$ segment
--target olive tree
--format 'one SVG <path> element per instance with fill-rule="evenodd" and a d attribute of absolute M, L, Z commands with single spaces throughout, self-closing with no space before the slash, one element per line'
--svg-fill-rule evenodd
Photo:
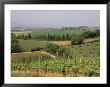
<path fill-rule="evenodd" d="M 82 35 L 78 35 L 74 34 L 71 39 L 71 45 L 82 44 L 84 40 L 83 36 Z"/>
<path fill-rule="evenodd" d="M 56 54 L 58 49 L 59 49 L 59 46 L 55 44 L 49 43 L 50 44 L 46 45 L 45 49 L 46 51 L 55 55 Z"/>

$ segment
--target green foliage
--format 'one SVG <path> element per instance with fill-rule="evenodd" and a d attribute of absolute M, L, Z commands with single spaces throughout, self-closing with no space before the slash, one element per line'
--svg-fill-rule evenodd
<path fill-rule="evenodd" d="M 72 52 L 73 57 L 87 57 L 91 56 L 89 55 L 89 51 L 90 50 L 92 49 L 93 51 L 94 52 L 90 53 L 92 55 L 95 57 L 100 57 L 100 42 L 96 42 L 92 43 L 87 43 L 78 45 L 68 46 L 68 47 Z"/>
<path fill-rule="evenodd" d="M 53 54 L 57 56 L 59 56 L 63 58 L 68 58 L 72 57 L 71 54 L 70 50 L 64 47 L 59 47 L 58 45 L 50 43 L 51 44 L 46 45 L 45 50 L 49 53 Z"/>
<path fill-rule="evenodd" d="M 83 37 L 86 38 L 90 38 L 92 33 L 91 31 L 87 31 L 83 33 Z"/>
<path fill-rule="evenodd" d="M 82 34 L 84 31 L 85 30 L 77 30 L 73 29 L 69 30 L 62 30 L 56 29 L 50 30 L 46 29 L 48 30 L 34 30 L 30 33 L 26 35 L 27 34 L 22 35 L 18 35 L 17 37 L 18 39 L 31 40 L 29 39 L 36 40 L 41 40 L 54 41 L 60 41 L 67 40 L 71 40 L 71 36 L 76 33 L 78 34 Z"/>
<path fill-rule="evenodd" d="M 55 58 L 51 58 L 50 56 L 42 55 L 38 55 L 40 54 L 31 57 L 27 56 L 25 59 L 25 57 L 21 58 L 17 58 L 13 60 L 12 61 L 11 66 L 11 70 L 14 71 L 18 70 L 20 71 L 24 70 L 23 71 L 29 70 L 29 71 L 33 70 L 38 71 L 39 69 L 46 70 L 44 71 L 47 72 L 49 70 L 57 72 L 63 73 L 63 77 L 64 75 L 65 77 L 68 72 L 74 74 L 85 74 L 91 77 L 93 75 L 99 76 L 100 74 L 99 70 L 100 68 L 100 42 L 87 43 L 83 44 L 84 38 L 86 38 L 99 37 L 100 33 L 100 31 L 92 31 L 92 33 L 87 31 L 81 30 L 75 30 L 69 29 L 71 30 L 39 30 L 33 31 L 27 35 L 23 35 L 20 37 L 21 39 L 17 40 L 15 35 L 12 35 L 12 42 L 13 42 L 20 45 L 23 49 L 24 50 L 25 48 L 25 51 L 38 51 L 44 49 L 51 54 L 54 54 Z M 51 42 L 53 40 L 71 40 L 71 44 L 73 45 L 65 45 L 61 46 L 54 44 L 49 44 L 50 40 Z M 90 67 L 88 67 L 89 64 L 88 59 L 91 53 L 92 56 L 90 64 Z M 94 51 L 89 53 L 89 50 L 91 49 Z M 86 32 L 85 35 L 85 36 L 81 34 L 84 32 Z M 44 41 L 45 40 L 49 40 L 49 43 L 48 41 Z M 79 45 L 74 45 L 74 44 L 78 44 Z M 43 40 L 43 41 L 39 41 L 39 40 Z M 19 47 L 18 45 L 16 48 Z M 24 37 L 25 40 L 23 40 Z M 45 75 L 47 74 L 45 72 Z M 89 40 L 88 42 L 90 42 Z"/>
<path fill-rule="evenodd" d="M 67 40 L 71 40 L 72 36 L 75 34 L 83 35 L 84 38 L 90 38 L 99 37 L 100 35 L 100 30 L 96 29 L 98 30 L 94 30 L 80 29 L 75 30 L 77 29 L 52 29 L 54 30 L 50 29 L 51 30 L 48 29 L 46 30 L 33 30 L 31 33 L 18 35 L 17 38 L 18 39 L 31 40 L 31 39 L 34 40 L 40 40 L 55 41 L 60 41 Z"/>
<path fill-rule="evenodd" d="M 24 70 L 22 71 L 31 70 L 37 70 L 41 69 L 45 70 L 45 75 L 48 70 L 60 72 L 64 75 L 62 76 L 66 76 L 67 72 L 75 74 L 75 75 L 80 74 L 87 75 L 91 77 L 93 75 L 99 76 L 100 75 L 99 72 L 99 68 L 96 66 L 100 64 L 100 62 L 99 64 L 100 60 L 96 58 L 91 59 L 92 62 L 91 65 L 93 67 L 89 68 L 88 67 L 88 63 L 89 63 L 87 59 L 89 58 L 83 57 L 79 58 L 67 59 L 62 58 L 50 59 L 49 57 L 43 56 L 42 57 L 36 56 L 37 57 L 21 58 L 17 58 L 14 60 L 12 60 L 11 66 L 11 70 L 14 71 L 18 70 L 20 71 Z"/>
<path fill-rule="evenodd" d="M 71 56 L 71 54 L 70 49 L 68 49 L 64 47 L 60 47 L 57 52 L 59 53 L 57 54 L 63 58 L 70 58 Z"/>
<path fill-rule="evenodd" d="M 46 45 L 45 50 L 50 53 L 52 54 L 56 54 L 58 49 L 59 49 L 59 46 L 55 44 L 49 43 L 50 44 Z"/>
<path fill-rule="evenodd" d="M 62 47 L 61 46 L 58 50 L 58 55 L 63 57 L 63 53 L 64 55 L 65 53 L 66 48 Z"/>
<path fill-rule="evenodd" d="M 15 53 L 23 51 L 22 50 L 19 44 L 19 42 L 16 37 L 15 34 L 11 33 L 11 53 Z"/>
<path fill-rule="evenodd" d="M 71 39 L 71 45 L 82 44 L 84 40 L 83 36 L 82 35 L 78 35 L 74 34 Z"/>
<path fill-rule="evenodd" d="M 100 30 L 95 30 L 94 32 L 96 33 L 96 37 L 99 37 L 100 35 Z"/>
<path fill-rule="evenodd" d="M 29 38 L 27 39 L 32 39 L 31 33 L 29 33 L 27 37 Z"/>
<path fill-rule="evenodd" d="M 32 49 L 33 49 L 36 48 L 34 49 L 39 48 L 44 49 L 45 47 L 48 43 L 48 41 L 43 41 L 31 40 L 27 40 L 19 39 L 19 43 L 23 50 L 26 51 L 32 51 Z"/>
<path fill-rule="evenodd" d="M 100 30 L 88 31 L 90 30 L 83 32 L 83 37 L 86 38 L 90 38 L 99 37 L 100 35 Z"/>
<path fill-rule="evenodd" d="M 90 78 L 95 72 L 95 70 L 91 68 L 87 69 L 88 70 L 84 73 L 87 74 Z"/>

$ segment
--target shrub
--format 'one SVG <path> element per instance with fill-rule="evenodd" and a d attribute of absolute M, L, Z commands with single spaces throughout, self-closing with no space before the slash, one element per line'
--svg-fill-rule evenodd
<path fill-rule="evenodd" d="M 93 31 L 87 31 L 83 33 L 83 37 L 86 38 L 90 38 L 99 37 L 100 35 L 100 30 L 95 30 Z"/>
<path fill-rule="evenodd" d="M 87 69 L 87 71 L 85 72 L 90 78 L 95 72 L 95 70 L 91 68 Z"/>
<path fill-rule="evenodd" d="M 76 35 L 74 34 L 71 39 L 71 45 L 82 44 L 84 40 L 83 36 L 81 35 Z"/>
<path fill-rule="evenodd" d="M 19 41 L 17 39 L 15 34 L 11 33 L 11 53 L 23 52 L 22 51 L 20 44 L 19 46 Z"/>
<path fill-rule="evenodd" d="M 45 50 L 50 53 L 55 54 L 56 54 L 56 53 L 59 48 L 59 46 L 55 44 L 49 43 L 49 44 L 45 46 Z"/>
<path fill-rule="evenodd" d="M 63 55 L 65 52 L 66 48 L 60 47 L 58 50 L 58 54 L 59 56 L 63 56 Z"/>
<path fill-rule="evenodd" d="M 64 47 L 60 47 L 58 50 L 58 55 L 64 57 L 62 58 L 66 58 L 71 57 L 71 53 L 70 50 Z"/>
<path fill-rule="evenodd" d="M 92 34 L 92 32 L 91 31 L 87 31 L 83 33 L 83 37 L 86 38 L 90 38 Z"/>
<path fill-rule="evenodd" d="M 101 36 L 100 35 L 100 30 L 95 30 L 96 36 L 97 37 Z"/>

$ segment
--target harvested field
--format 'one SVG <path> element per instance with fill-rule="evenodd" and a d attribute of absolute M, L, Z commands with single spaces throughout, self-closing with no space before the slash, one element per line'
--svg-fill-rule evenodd
<path fill-rule="evenodd" d="M 13 33 L 17 36 L 24 35 L 26 35 L 32 32 L 30 31 L 18 31 L 16 32 L 11 32 Z"/>
<path fill-rule="evenodd" d="M 35 51 L 33 52 L 26 52 L 16 53 L 12 53 L 11 56 L 12 60 L 18 58 L 26 58 L 40 56 L 47 56 L 51 58 L 57 58 L 55 56 L 49 53 L 42 51 Z"/>

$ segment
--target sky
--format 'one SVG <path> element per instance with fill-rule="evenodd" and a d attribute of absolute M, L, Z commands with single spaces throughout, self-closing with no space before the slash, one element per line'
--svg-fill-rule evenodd
<path fill-rule="evenodd" d="M 100 27 L 100 11 L 98 10 L 12 10 L 11 13 L 11 27 L 74 27 L 83 26 L 96 27 Z"/>

